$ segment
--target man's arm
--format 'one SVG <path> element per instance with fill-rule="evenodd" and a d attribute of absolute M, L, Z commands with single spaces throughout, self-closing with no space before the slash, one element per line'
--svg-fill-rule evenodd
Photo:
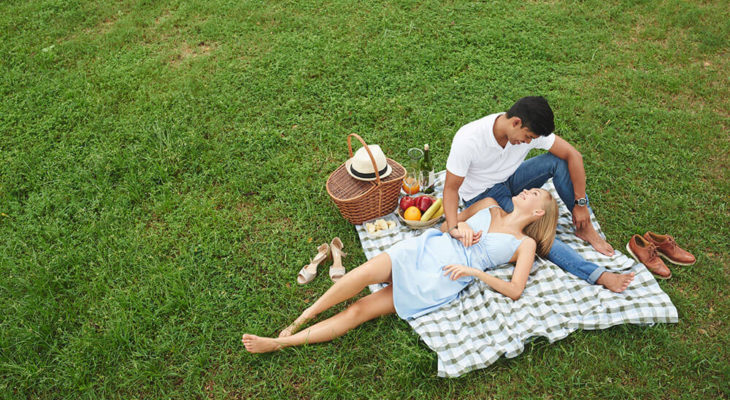
<path fill-rule="evenodd" d="M 444 212 L 446 220 L 447 232 L 451 230 L 457 226 L 457 219 L 459 199 L 458 191 L 465 178 L 455 175 L 447 170 L 446 175 L 443 192 L 443 202 Z"/>
<path fill-rule="evenodd" d="M 556 135 L 555 141 L 549 151 L 552 154 L 566 161 L 573 186 L 575 199 L 585 198 L 586 194 L 586 176 L 582 157 L 581 153 L 565 140 Z M 575 205 L 573 208 L 573 219 L 577 229 L 582 229 L 585 224 L 590 224 L 590 215 L 587 206 L 581 206 Z"/>
<path fill-rule="evenodd" d="M 454 238 L 460 240 L 465 248 L 475 244 L 480 240 L 482 232 L 480 231 L 475 233 L 469 225 L 464 222 L 459 222 L 458 208 L 459 198 L 458 189 L 464 178 L 453 174 L 447 170 L 446 180 L 444 185 L 443 204 L 446 217 L 445 228 L 448 234 Z"/>

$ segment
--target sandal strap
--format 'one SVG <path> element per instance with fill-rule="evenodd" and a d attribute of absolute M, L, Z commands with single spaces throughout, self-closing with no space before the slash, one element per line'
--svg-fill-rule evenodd
<path fill-rule="evenodd" d="M 331 266 L 329 270 L 329 272 L 330 276 L 340 274 L 340 275 L 344 275 L 346 272 L 346 271 L 345 267 L 337 267 Z"/>
<path fill-rule="evenodd" d="M 332 246 L 331 249 L 333 255 L 334 257 L 336 252 L 339 256 L 343 257 L 347 256 L 347 253 L 343 251 L 342 250 L 342 249 Z"/>
<path fill-rule="evenodd" d="M 305 266 L 299 271 L 298 276 L 298 277 L 302 277 L 304 282 L 302 283 L 308 283 L 312 281 L 316 275 L 316 273 L 312 273 L 306 270 L 307 266 Z"/>
<path fill-rule="evenodd" d="M 310 260 L 310 264 L 318 264 L 327 259 L 328 255 L 327 254 L 319 253 L 316 256 L 311 259 Z"/>
<path fill-rule="evenodd" d="M 344 248 L 344 244 L 342 242 L 339 237 L 335 237 L 330 244 L 330 250 L 333 254 L 336 252 L 342 257 L 348 256 L 346 252 L 342 251 L 342 248 Z"/>
<path fill-rule="evenodd" d="M 333 267 L 330 267 L 329 274 L 329 276 L 332 281 L 336 281 L 340 279 L 345 275 L 347 271 L 344 267 L 337 268 Z"/>

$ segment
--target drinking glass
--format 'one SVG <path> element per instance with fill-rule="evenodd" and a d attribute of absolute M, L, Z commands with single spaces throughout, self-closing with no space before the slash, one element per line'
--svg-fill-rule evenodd
<path fill-rule="evenodd" d="M 410 161 L 406 176 L 405 176 L 402 187 L 403 191 L 407 194 L 412 195 L 418 193 L 420 190 L 420 183 L 422 180 L 422 172 L 419 165 L 421 159 L 424 155 L 422 150 L 417 148 L 412 148 L 408 150 L 408 154 Z"/>

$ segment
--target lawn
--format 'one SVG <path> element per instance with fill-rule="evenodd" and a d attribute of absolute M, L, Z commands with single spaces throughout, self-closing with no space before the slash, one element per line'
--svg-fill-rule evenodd
<path fill-rule="evenodd" d="M 397 1 L 393 2 L 307 1 L 132 1 L 8 0 L 0 3 L 0 327 L 0 396 L 6 398 L 555 398 L 717 399 L 730 397 L 730 284 L 730 181 L 729 177 L 730 9 L 726 1 Z M 404 321 L 392 316 L 373 321 L 328 344 L 306 346 L 265 355 L 248 355 L 239 340 L 243 332 L 274 336 L 331 285 L 325 270 L 308 286 L 296 285 L 296 272 L 315 254 L 317 245 L 338 236 L 344 241 L 348 270 L 365 261 L 354 227 L 342 218 L 324 189 L 328 174 L 347 158 L 346 134 L 355 132 L 403 163 L 408 148 L 430 143 L 436 170 L 444 169 L 452 136 L 461 125 L 506 108 L 525 95 L 545 95 L 556 113 L 556 131 L 584 155 L 591 203 L 612 246 L 621 250 L 632 234 L 652 231 L 672 234 L 699 259 L 693 267 L 674 267 L 672 280 L 659 282 L 679 310 L 679 324 L 647 326 L 624 325 L 598 331 L 579 331 L 556 343 L 536 339 L 521 355 L 454 379 L 436 378 L 436 358 Z"/>

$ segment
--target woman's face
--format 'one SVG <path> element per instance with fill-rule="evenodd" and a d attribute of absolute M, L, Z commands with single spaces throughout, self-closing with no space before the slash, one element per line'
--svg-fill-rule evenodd
<path fill-rule="evenodd" d="M 528 212 L 532 212 L 536 210 L 543 210 L 544 208 L 543 204 L 547 199 L 548 193 L 542 189 L 535 188 L 533 189 L 526 189 L 512 198 L 514 207 Z"/>

